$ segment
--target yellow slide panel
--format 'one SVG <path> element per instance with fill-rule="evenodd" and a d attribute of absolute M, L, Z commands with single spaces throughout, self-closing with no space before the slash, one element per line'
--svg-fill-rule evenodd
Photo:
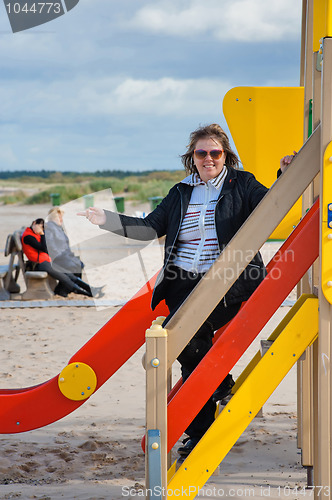
<path fill-rule="evenodd" d="M 324 153 L 323 168 L 322 199 L 321 203 L 322 209 L 322 227 L 321 236 L 322 240 L 321 245 L 321 284 L 324 295 L 327 301 L 332 305 L 332 142 L 330 142 L 327 147 Z"/>
<path fill-rule="evenodd" d="M 263 405 L 307 347 L 314 341 L 318 334 L 318 298 L 308 298 L 293 316 L 270 348 L 240 387 L 215 421 L 169 482 L 168 486 L 169 496 L 176 496 L 180 498 L 194 498 L 244 431 Z"/>
<path fill-rule="evenodd" d="M 291 309 L 288 312 L 268 338 L 268 341 L 275 341 L 278 336 L 284 329 L 293 317 L 302 306 L 305 301 L 309 298 L 315 298 L 315 296 L 310 294 L 302 294 Z M 234 394 L 242 384 L 247 377 L 254 368 L 262 358 L 260 350 L 259 350 L 242 372 L 237 378 L 235 384 L 232 389 L 231 393 Z"/>
<path fill-rule="evenodd" d="M 280 159 L 284 156 L 299 150 L 303 143 L 304 87 L 236 87 L 227 92 L 223 101 L 223 111 L 244 169 L 254 174 L 258 181 L 269 187 L 276 181 L 276 174 L 280 164 Z M 286 239 L 301 218 L 301 201 L 299 200 L 294 206 L 271 236 L 271 239 Z"/>
<path fill-rule="evenodd" d="M 314 0 L 313 5 L 313 52 L 319 51 L 320 47 L 320 40 L 325 37 L 332 37 L 332 0 Z"/>

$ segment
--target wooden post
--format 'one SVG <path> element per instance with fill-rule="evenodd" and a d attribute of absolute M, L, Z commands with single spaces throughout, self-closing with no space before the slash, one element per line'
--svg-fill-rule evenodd
<path fill-rule="evenodd" d="M 167 331 L 162 328 L 161 324 L 155 323 L 146 332 L 146 355 L 145 359 L 146 373 L 146 479 L 147 499 L 152 500 L 156 499 L 167 498 L 166 487 L 167 489 Z"/>
<path fill-rule="evenodd" d="M 301 448 L 301 461 L 303 466 L 308 468 L 308 486 L 311 486 L 311 473 L 313 465 L 313 438 L 314 434 L 313 383 L 313 345 L 306 350 L 306 355 L 304 360 L 298 362 L 297 372 L 298 376 L 298 390 L 297 395 L 298 407 L 298 447 Z M 304 116 L 304 141 L 310 134 L 310 120 L 313 130 L 319 123 L 319 118 L 317 122 L 317 113 L 314 119 L 314 109 L 317 110 L 317 102 L 321 103 L 317 96 L 320 92 L 320 84 L 314 79 L 315 71 L 314 66 L 316 61 L 313 55 L 313 0 L 303 0 L 303 8 L 306 8 L 306 19 L 305 28 L 306 32 L 305 41 L 302 36 L 302 43 L 306 47 L 302 49 L 302 53 L 305 52 L 305 63 L 300 65 L 304 68 L 304 75 L 301 79 L 305 87 Z M 313 293 L 313 279 L 312 281 L 313 268 L 311 268 L 302 279 L 298 287 L 298 296 L 304 293 Z M 302 196 L 302 216 L 312 206 L 314 198 L 313 188 L 314 184 L 312 182 Z M 312 117 L 309 116 L 310 104 L 312 102 Z"/>
<path fill-rule="evenodd" d="M 323 291 L 323 287 L 327 285 L 320 274 L 319 305 L 320 309 L 319 320 L 318 361 L 318 419 L 317 468 L 315 475 L 315 486 L 321 486 L 326 489 L 331 486 L 331 413 L 331 371 L 330 367 L 331 351 L 331 336 L 332 308 Z M 324 38 L 322 44 L 322 54 L 323 58 L 322 73 L 321 118 L 322 133 L 321 138 L 321 151 L 320 214 L 320 256 L 322 261 L 322 251 L 326 251 L 328 232 L 332 234 L 332 230 L 327 231 L 327 220 L 323 220 L 327 215 L 327 207 L 328 199 L 324 195 L 327 187 L 331 196 L 330 202 L 332 202 L 332 192 L 331 183 L 326 185 L 327 179 L 330 175 L 330 169 L 332 169 L 332 162 L 324 162 L 325 151 L 332 139 L 332 38 Z M 315 489 L 315 498 L 321 498 L 316 488 Z"/>

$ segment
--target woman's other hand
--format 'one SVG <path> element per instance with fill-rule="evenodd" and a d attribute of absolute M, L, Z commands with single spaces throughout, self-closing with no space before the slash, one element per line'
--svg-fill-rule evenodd
<path fill-rule="evenodd" d="M 77 213 L 77 215 L 81 216 L 85 216 L 92 224 L 99 225 L 104 225 L 106 222 L 106 215 L 104 210 L 100 208 L 95 207 L 91 207 L 81 212 Z"/>
<path fill-rule="evenodd" d="M 284 171 L 288 165 L 292 162 L 297 153 L 296 151 L 293 151 L 293 155 L 287 155 L 282 158 L 281 158 L 280 162 L 280 166 L 281 172 L 285 172 Z"/>

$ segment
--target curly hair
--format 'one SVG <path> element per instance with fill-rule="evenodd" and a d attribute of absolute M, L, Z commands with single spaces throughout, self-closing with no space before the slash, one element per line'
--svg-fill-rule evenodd
<path fill-rule="evenodd" d="M 225 164 L 234 168 L 238 168 L 239 160 L 236 154 L 231 149 L 228 137 L 224 130 L 217 124 L 209 124 L 211 125 L 202 126 L 198 128 L 190 134 L 190 141 L 187 146 L 187 150 L 185 154 L 181 155 L 181 160 L 187 173 L 189 174 L 198 172 L 193 159 L 195 147 L 198 141 L 203 138 L 213 138 L 217 140 L 222 146 L 226 154 Z"/>

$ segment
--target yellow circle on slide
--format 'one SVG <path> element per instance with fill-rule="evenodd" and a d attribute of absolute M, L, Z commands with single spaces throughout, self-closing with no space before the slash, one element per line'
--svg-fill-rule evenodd
<path fill-rule="evenodd" d="M 97 378 L 93 369 L 87 364 L 80 362 L 75 362 L 66 366 L 61 372 L 58 377 L 58 385 L 60 390 L 64 396 L 71 400 L 77 401 L 87 399 L 95 390 L 97 383 Z"/>

